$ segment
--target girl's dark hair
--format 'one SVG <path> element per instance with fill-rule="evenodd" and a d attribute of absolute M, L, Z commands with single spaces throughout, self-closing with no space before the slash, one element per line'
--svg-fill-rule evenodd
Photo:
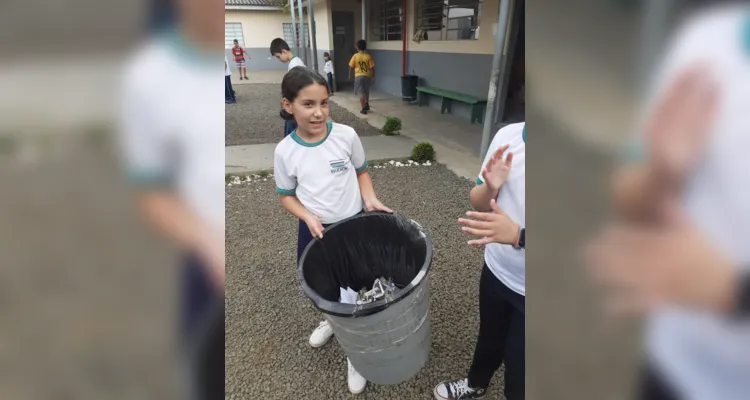
<path fill-rule="evenodd" d="M 285 75 L 282 81 L 281 90 L 282 98 L 284 98 L 291 102 L 295 100 L 301 90 L 313 84 L 317 84 L 326 87 L 327 83 L 323 77 L 316 72 L 306 67 L 299 66 L 293 68 L 288 72 Z M 293 115 L 287 112 L 282 108 L 280 115 L 284 120 L 292 120 L 294 119 Z"/>
<path fill-rule="evenodd" d="M 328 52 L 324 52 L 323 56 L 325 57 L 329 57 L 330 59 L 330 54 Z"/>

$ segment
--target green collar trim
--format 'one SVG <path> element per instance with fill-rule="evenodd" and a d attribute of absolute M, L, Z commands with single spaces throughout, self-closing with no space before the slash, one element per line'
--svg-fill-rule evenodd
<path fill-rule="evenodd" d="M 316 142 L 310 143 L 311 142 L 306 142 L 301 138 L 297 134 L 296 128 L 290 135 L 294 141 L 303 146 L 308 147 L 315 147 L 323 143 L 327 139 L 331 132 L 332 128 L 332 124 L 331 120 L 326 122 L 327 130 L 326 135 L 320 140 Z"/>
<path fill-rule="evenodd" d="M 176 30 L 171 30 L 163 33 L 163 40 L 173 52 L 186 61 L 201 68 L 209 68 L 213 69 L 216 60 L 218 60 L 218 53 L 211 52 L 200 49 L 193 44 L 186 37 Z"/>
<path fill-rule="evenodd" d="M 749 57 L 750 55 L 750 15 L 749 13 L 745 19 L 745 22 L 743 27 L 742 38 L 743 47 L 745 52 Z"/>
<path fill-rule="evenodd" d="M 526 140 L 526 131 L 525 126 L 524 126 L 522 134 L 523 141 L 525 144 Z"/>

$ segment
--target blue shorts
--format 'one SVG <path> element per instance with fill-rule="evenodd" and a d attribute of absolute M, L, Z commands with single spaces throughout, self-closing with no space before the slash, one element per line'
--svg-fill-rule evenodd
<path fill-rule="evenodd" d="M 221 299 L 212 285 L 204 264 L 198 257 L 192 254 L 189 254 L 184 257 L 181 270 L 180 301 L 180 336 L 183 341 L 187 341 L 194 336 L 196 330 L 206 318 L 207 313 L 217 301 L 221 301 Z"/>

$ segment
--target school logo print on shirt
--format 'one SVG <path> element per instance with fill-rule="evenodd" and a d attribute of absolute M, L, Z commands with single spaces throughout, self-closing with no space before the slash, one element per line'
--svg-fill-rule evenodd
<path fill-rule="evenodd" d="M 331 173 L 333 174 L 348 170 L 347 161 L 346 159 L 343 159 L 339 160 L 335 160 L 329 161 L 329 162 L 331 169 Z"/>

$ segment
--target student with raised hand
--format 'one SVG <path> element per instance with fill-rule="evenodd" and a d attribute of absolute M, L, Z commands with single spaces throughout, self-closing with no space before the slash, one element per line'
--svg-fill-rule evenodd
<path fill-rule="evenodd" d="M 442 382 L 435 387 L 433 393 L 436 400 L 476 400 L 485 398 L 491 379 L 500 366 L 505 362 L 505 397 L 509 400 L 523 400 L 525 395 L 525 154 L 525 123 L 507 125 L 497 133 L 492 141 L 475 186 L 470 193 L 470 201 L 476 212 L 467 212 L 467 216 L 477 220 L 459 219 L 463 231 L 479 238 L 470 241 L 469 245 L 485 245 L 484 261 L 480 281 L 479 306 L 480 326 L 472 363 L 466 377 L 456 380 Z"/>

